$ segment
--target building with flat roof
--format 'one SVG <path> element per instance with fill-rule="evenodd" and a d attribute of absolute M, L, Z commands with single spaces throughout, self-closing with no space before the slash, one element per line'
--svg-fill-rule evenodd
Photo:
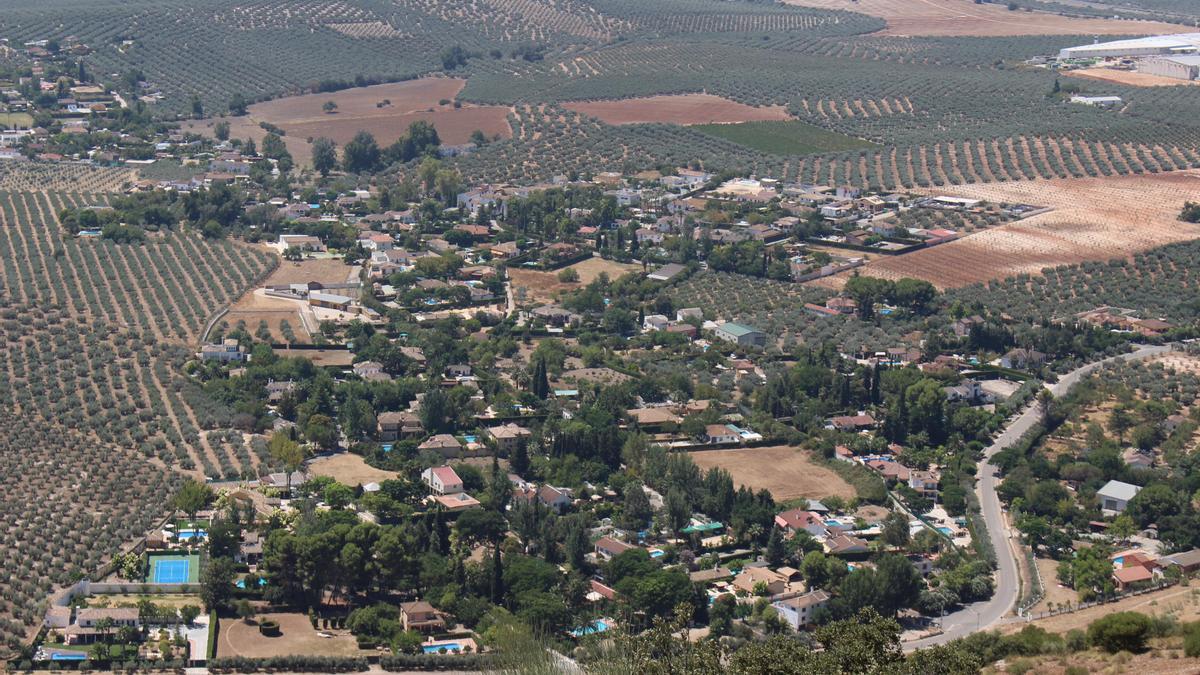
<path fill-rule="evenodd" d="M 764 347 L 766 343 L 766 335 L 761 331 L 752 327 L 732 322 L 727 322 L 717 327 L 714 332 L 717 338 L 734 343 L 740 346 L 753 347 Z"/>
<path fill-rule="evenodd" d="M 1062 49 L 1059 54 L 1059 59 L 1092 59 L 1173 55 L 1200 52 L 1200 33 L 1181 33 L 1115 41 L 1076 46 Z"/>
<path fill-rule="evenodd" d="M 1143 59 L 1138 63 L 1138 72 L 1153 75 L 1189 81 L 1200 79 L 1200 55 L 1194 54 L 1167 56 Z"/>

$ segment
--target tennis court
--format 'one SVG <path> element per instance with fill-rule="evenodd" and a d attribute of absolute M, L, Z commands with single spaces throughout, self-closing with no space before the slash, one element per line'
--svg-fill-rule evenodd
<path fill-rule="evenodd" d="M 150 577 L 148 581 L 155 584 L 177 584 L 194 583 L 198 582 L 199 572 L 198 567 L 199 557 L 194 555 L 170 555 L 168 556 L 153 556 L 150 560 Z"/>

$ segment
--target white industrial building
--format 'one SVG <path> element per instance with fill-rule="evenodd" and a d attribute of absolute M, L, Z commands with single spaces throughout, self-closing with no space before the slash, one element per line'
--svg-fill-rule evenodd
<path fill-rule="evenodd" d="M 1060 51 L 1059 58 L 1064 60 L 1071 59 L 1091 59 L 1158 56 L 1173 56 L 1200 53 L 1200 33 L 1182 33 L 1100 43 L 1065 48 Z"/>
<path fill-rule="evenodd" d="M 1200 78 L 1200 55 L 1191 54 L 1176 56 L 1166 56 L 1142 59 L 1138 65 L 1138 72 L 1189 81 Z"/>

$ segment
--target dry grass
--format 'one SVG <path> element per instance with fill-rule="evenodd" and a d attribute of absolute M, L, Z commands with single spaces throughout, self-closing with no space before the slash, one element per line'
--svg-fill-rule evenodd
<path fill-rule="evenodd" d="M 962 186 L 940 189 L 937 193 L 998 202 L 1021 203 L 1050 207 L 1052 211 L 974 234 L 955 241 L 901 256 L 878 259 L 861 268 L 865 274 L 888 278 L 913 277 L 927 280 L 942 288 L 961 286 L 1022 273 L 1040 274 L 1042 269 L 1065 264 L 1125 257 L 1156 247 L 1199 237 L 1200 228 L 1179 222 L 1178 216 L 1185 201 L 1194 199 L 1200 187 L 1200 171 L 1192 170 L 1154 175 L 1016 182 Z"/>
<path fill-rule="evenodd" d="M 282 98 L 252 105 L 247 116 L 227 119 L 231 126 L 231 136 L 235 138 L 251 138 L 260 143 L 266 133 L 258 124 L 265 121 L 287 131 L 284 141 L 298 163 L 305 164 L 311 161 L 311 138 L 327 137 L 342 146 L 361 130 L 372 132 L 381 145 L 388 145 L 404 134 L 411 123 L 418 120 L 430 121 L 435 126 L 444 144 L 465 144 L 474 130 L 480 130 L 489 136 L 511 137 L 512 132 L 507 120 L 509 109 L 505 107 L 463 105 L 457 108 L 452 103 L 465 84 L 461 79 L 429 77 L 416 80 L 324 93 Z M 211 134 L 216 119 L 187 122 L 183 129 L 203 134 Z M 337 103 L 337 111 L 331 114 L 324 112 L 323 107 L 328 100 Z"/>
<path fill-rule="evenodd" d="M 350 453 L 339 453 L 329 456 L 316 458 L 310 462 L 307 467 L 309 474 L 316 476 L 328 476 L 345 485 L 353 487 L 364 484 L 374 482 L 379 483 L 383 481 L 397 478 L 398 473 L 379 469 L 369 466 L 361 456 Z"/>
<path fill-rule="evenodd" d="M 1105 68 L 1091 68 L 1078 70 L 1064 71 L 1069 76 L 1115 83 L 1124 85 L 1140 87 L 1191 86 L 1200 85 L 1198 81 L 1189 81 L 1143 73 Z"/>
<path fill-rule="evenodd" d="M 282 261 L 278 268 L 269 276 L 264 285 L 268 286 L 285 285 L 295 283 L 306 283 L 310 281 L 315 281 L 325 284 L 343 283 L 357 278 L 360 267 L 347 265 L 340 259 L 329 258 L 327 259 L 308 259 L 296 262 L 288 261 Z"/>
<path fill-rule="evenodd" d="M 754 107 L 709 94 L 686 94 L 682 95 L 667 95 L 617 100 L 589 101 L 566 103 L 564 107 L 599 119 L 609 124 L 668 123 L 683 125 L 738 123 L 742 122 L 787 120 L 791 118 L 784 106 Z"/>
<path fill-rule="evenodd" d="M 700 468 L 706 470 L 716 467 L 723 468 L 731 474 L 735 485 L 746 485 L 754 490 L 767 489 L 775 499 L 781 501 L 799 498 L 820 499 L 832 496 L 837 496 L 848 499 L 856 496 L 855 490 L 832 470 L 814 463 L 809 452 L 790 446 L 772 446 L 768 447 L 691 452 L 690 456 Z"/>
<path fill-rule="evenodd" d="M 987 37 L 1029 35 L 1132 35 L 1178 33 L 1186 29 L 1178 25 L 1139 21 L 1074 18 L 1039 12 L 1008 11 L 1004 3 L 990 4 L 976 4 L 970 0 L 783 0 L 788 4 L 802 6 L 853 11 L 881 18 L 887 22 L 887 28 L 880 34 L 899 36 L 983 36 Z"/>
<path fill-rule="evenodd" d="M 640 266 L 597 258 L 591 258 L 569 266 L 579 274 L 579 281 L 575 283 L 563 283 L 558 280 L 558 274 L 561 270 L 546 272 L 516 268 L 509 268 L 508 274 L 518 304 L 536 304 L 554 301 L 562 291 L 573 290 L 592 282 L 602 273 L 607 274 L 611 279 L 615 279 L 627 273 L 641 271 Z"/>
<path fill-rule="evenodd" d="M 1126 673 L 1136 673 L 1140 675 L 1193 675 L 1200 671 L 1200 659 L 1182 658 L 1181 649 L 1166 650 L 1155 649 L 1144 654 L 1132 655 L 1127 653 L 1109 654 L 1096 650 L 1063 656 L 1049 656 L 1032 659 L 1009 658 L 1008 663 L 1019 661 L 1027 662 L 1033 667 L 1028 672 L 1040 675 L 1065 675 L 1068 668 L 1075 668 L 1074 672 L 1101 673 L 1107 675 L 1118 675 Z M 983 673 L 1005 672 L 986 668 Z"/>
<path fill-rule="evenodd" d="M 1200 618 L 1200 593 L 1191 587 L 1171 587 L 1165 589 L 1082 610 L 1077 612 L 1038 619 L 1031 623 L 1053 633 L 1063 633 L 1075 629 L 1086 630 L 1088 625 L 1103 616 L 1119 611 L 1135 611 L 1149 615 L 1159 615 L 1172 614 L 1180 621 L 1193 621 Z M 1020 620 L 1000 625 L 1000 631 L 1007 634 L 1017 632 L 1027 624 Z"/>
<path fill-rule="evenodd" d="M 280 624 L 281 636 L 267 637 L 261 634 L 257 624 L 250 624 L 238 619 L 222 619 L 219 634 L 217 653 L 219 658 L 236 657 L 260 658 L 286 656 L 326 656 L 349 657 L 364 655 L 368 652 L 360 651 L 353 636 L 346 630 L 322 630 L 327 634 L 333 634 L 331 638 L 320 637 L 305 614 L 295 613 L 270 613 L 260 615 L 258 619 L 270 618 Z"/>
<path fill-rule="evenodd" d="M 1037 558 L 1035 561 L 1043 582 L 1044 596 L 1042 600 L 1031 609 L 1035 613 L 1049 611 L 1051 603 L 1056 606 L 1078 602 L 1078 596 L 1075 590 L 1060 586 L 1057 581 L 1057 561 L 1045 558 Z"/>

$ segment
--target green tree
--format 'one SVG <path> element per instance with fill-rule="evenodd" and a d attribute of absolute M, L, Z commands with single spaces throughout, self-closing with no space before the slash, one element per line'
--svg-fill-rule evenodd
<path fill-rule="evenodd" d="M 1090 624 L 1087 631 L 1088 639 L 1092 646 L 1113 653 L 1121 651 L 1139 652 L 1144 650 L 1151 633 L 1151 619 L 1145 615 L 1135 612 L 1125 611 L 1107 615 Z"/>
<path fill-rule="evenodd" d="M 286 478 L 287 492 L 291 493 L 291 477 L 294 472 L 298 471 L 305 461 L 305 452 L 303 448 L 289 437 L 286 433 L 276 432 L 268 443 L 268 452 L 271 457 L 282 466 L 287 474 Z"/>
<path fill-rule="evenodd" d="M 885 519 L 882 534 L 883 541 L 888 544 L 895 547 L 903 547 L 907 546 L 910 540 L 909 518 L 899 511 L 894 511 Z"/>
<path fill-rule="evenodd" d="M 335 143 L 331 139 L 324 137 L 317 137 L 312 144 L 312 156 L 313 168 L 323 176 L 327 176 L 332 170 L 336 169 L 338 163 Z"/>
<path fill-rule="evenodd" d="M 209 560 L 200 576 L 200 596 L 207 611 L 220 610 L 227 608 L 233 595 L 236 566 L 233 560 L 228 558 L 218 558 Z"/>
<path fill-rule="evenodd" d="M 230 124 L 226 121 L 222 120 L 214 124 L 214 135 L 217 140 L 222 141 L 227 141 L 230 137 Z"/>
<path fill-rule="evenodd" d="M 235 93 L 231 98 L 229 105 L 229 111 L 232 116 L 243 116 L 247 114 L 247 103 L 244 97 L 241 93 Z"/>
<path fill-rule="evenodd" d="M 338 104 L 332 100 L 328 100 L 322 104 L 322 110 L 327 114 L 331 114 L 338 110 Z"/>
<path fill-rule="evenodd" d="M 196 514 L 210 502 L 213 496 L 212 490 L 204 483 L 194 480 L 188 480 L 174 498 L 174 507 L 187 515 L 189 520 L 194 520 Z"/>
<path fill-rule="evenodd" d="M 343 147 L 343 158 L 342 165 L 347 172 L 354 173 L 362 173 L 374 171 L 379 165 L 381 158 L 381 151 L 374 136 L 366 131 L 360 131 Z"/>

